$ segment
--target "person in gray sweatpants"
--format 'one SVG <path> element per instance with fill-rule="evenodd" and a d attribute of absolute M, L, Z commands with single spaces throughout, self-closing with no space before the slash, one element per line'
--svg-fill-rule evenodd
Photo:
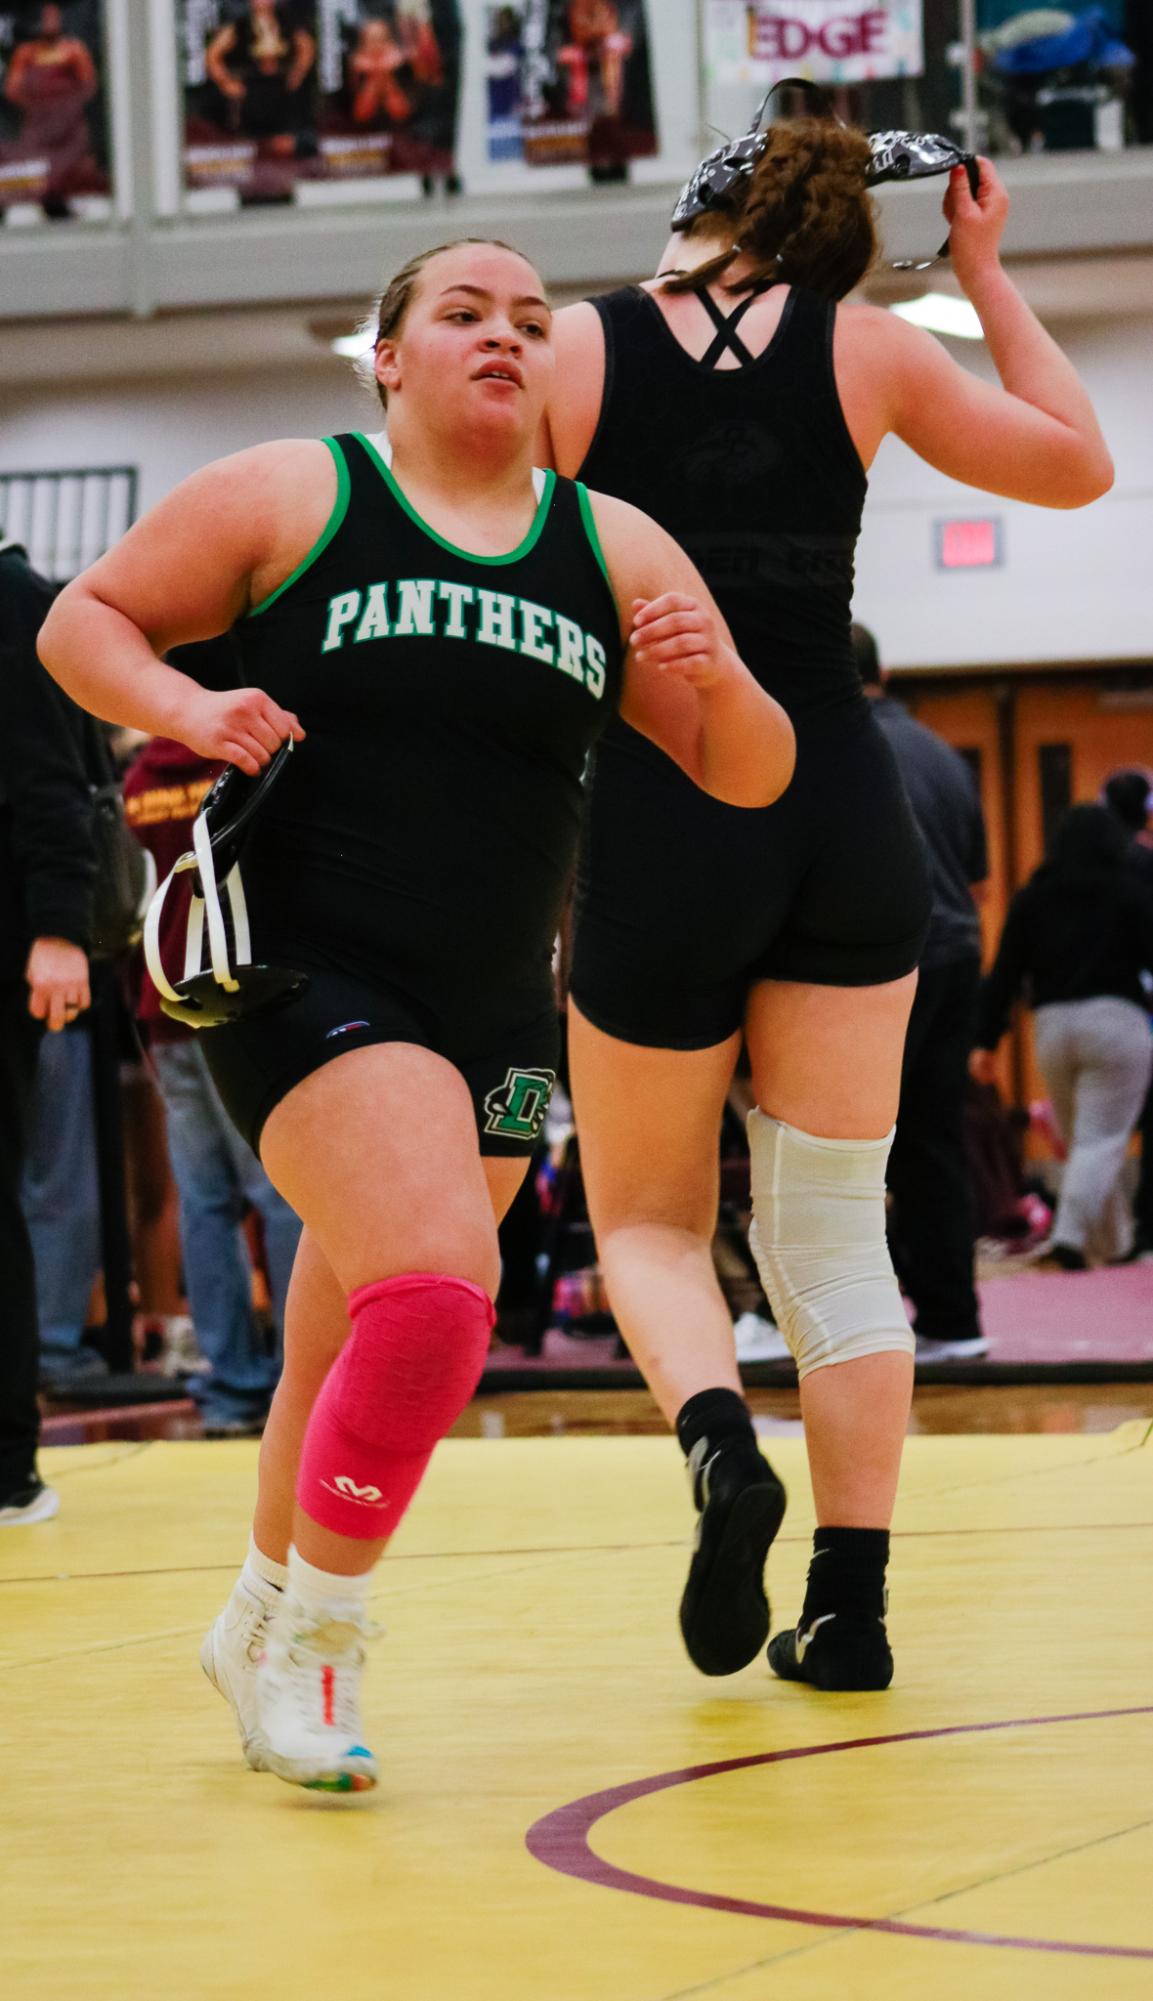
<path fill-rule="evenodd" d="M 1153 1038 L 1147 1016 L 1133 1002 L 1105 995 L 1096 998 L 1052 1003 L 1037 1010 L 1034 1017 L 1035 1048 L 1058 1128 L 1070 1146 L 1052 1230 L 1051 1247 L 1064 1246 L 1080 1251 L 1085 1261 L 1116 1262 L 1125 1259 L 1133 1247 L 1134 1222 L 1122 1176 L 1130 1138 L 1140 1116 L 1153 1069 Z"/>
<path fill-rule="evenodd" d="M 1126 840 L 1114 817 L 1100 805 L 1072 807 L 1058 829 L 1052 854 L 1011 902 L 997 958 L 982 988 L 972 1071 L 979 1081 L 991 1081 L 993 1053 L 1007 1026 L 1014 999 L 1024 991 L 1033 1007 L 1036 1054 L 1068 1156 L 1048 1251 L 1052 1261 L 1066 1270 L 1127 1259 L 1133 1247 L 1133 1221 L 1121 1184 L 1126 1154 L 1153 1073 L 1153 1045 L 1147 1009 L 1153 974 L 1153 895 L 1126 865 Z"/>

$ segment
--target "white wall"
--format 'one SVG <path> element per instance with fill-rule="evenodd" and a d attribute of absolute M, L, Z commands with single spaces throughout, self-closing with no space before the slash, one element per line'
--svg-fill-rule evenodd
<path fill-rule="evenodd" d="M 875 630 L 885 659 L 894 668 L 1072 660 L 1153 658 L 1153 374 L 1149 319 L 1136 317 L 1069 324 L 1063 339 L 1095 399 L 1118 468 L 1115 488 L 1103 501 L 1073 513 L 1039 510 L 989 498 L 942 478 L 890 439 L 874 467 L 858 564 L 857 615 Z M 141 471 L 141 506 L 148 507 L 181 478 L 207 460 L 269 437 L 377 427 L 375 408 L 344 366 L 321 358 L 306 366 L 63 387 L 25 386 L 6 399 L 0 446 L 0 471 L 135 462 Z M 940 517 L 997 514 L 1004 522 L 1005 564 L 1001 570 L 944 573 L 935 569 L 934 524 Z M 963 365 L 989 371 L 988 357 L 977 343 L 954 344 Z"/>
<path fill-rule="evenodd" d="M 182 479 L 208 461 L 265 440 L 283 436 L 314 436 L 349 429 L 379 429 L 380 416 L 370 397 L 358 387 L 348 366 L 321 363 L 292 371 L 280 367 L 270 372 L 157 377 L 130 385 L 120 381 L 46 390 L 40 384 L 5 397 L 0 443 L 0 471 L 41 470 L 135 463 L 140 471 L 140 511 L 146 510 Z"/>
<path fill-rule="evenodd" d="M 1069 512 L 1035 508 L 981 494 L 939 475 L 893 438 L 886 441 L 874 465 L 857 568 L 856 615 L 875 631 L 884 657 L 894 668 L 1153 657 L 1153 345 L 1148 317 L 1054 328 L 1090 391 L 1115 460 L 1116 480 L 1111 493 L 1088 508 Z M 1003 522 L 1003 568 L 945 572 L 936 569 L 934 523 L 943 518 L 991 516 Z M 996 380 L 983 344 L 949 342 L 960 363 Z"/>

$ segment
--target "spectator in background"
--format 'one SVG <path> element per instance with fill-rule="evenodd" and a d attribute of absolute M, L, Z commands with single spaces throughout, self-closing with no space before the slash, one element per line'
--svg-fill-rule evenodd
<path fill-rule="evenodd" d="M 1153 895 L 1153 772 L 1136 766 L 1113 773 L 1103 789 L 1102 801 L 1119 821 L 1129 837 L 1128 858 L 1130 866 Z M 1141 1140 L 1141 1164 L 1134 1206 L 1136 1233 L 1134 1251 L 1136 1255 L 1153 1255 L 1153 1090 L 1152 1086 L 1146 1098 L 1139 1125 Z"/>
<path fill-rule="evenodd" d="M 144 974 L 138 1012 L 150 1046 L 166 1111 L 169 1151 L 178 1193 L 184 1277 L 197 1343 L 211 1368 L 188 1385 L 201 1408 L 206 1436 L 250 1435 L 261 1430 L 280 1374 L 285 1299 L 301 1225 L 229 1120 L 209 1074 L 197 1033 L 164 1015 L 152 981 Z M 153 855 L 160 880 L 191 846 L 191 822 L 220 768 L 181 744 L 155 737 L 143 746 L 125 778 L 125 808 L 132 830 Z M 275 1352 L 262 1343 L 253 1312 L 250 1264 L 240 1226 L 247 1205 L 256 1211 L 262 1223 L 276 1333 Z M 172 662 L 207 686 L 225 687 L 239 679 L 228 637 L 176 650 Z M 183 916 L 175 902 L 168 922 L 179 931 Z"/>
<path fill-rule="evenodd" d="M 901 1287 L 914 1303 L 918 1359 L 973 1358 L 987 1352 L 974 1280 L 975 1209 L 964 1135 L 964 1106 L 981 966 L 981 928 L 973 891 L 988 875 L 985 828 L 974 779 L 964 759 L 888 694 L 874 636 L 857 623 L 852 628 L 855 659 L 875 716 L 895 756 L 923 842 L 930 876 L 932 909 L 905 1046 L 895 1137 L 888 1164 L 890 1246 Z"/>
<path fill-rule="evenodd" d="M 1153 774 L 1141 767 L 1129 767 L 1112 774 L 1102 789 L 1101 800 L 1125 831 L 1128 840 L 1127 855 L 1129 866 L 1153 893 Z"/>
<path fill-rule="evenodd" d="M 83 1341 L 94 1285 L 101 1271 L 103 1254 L 90 1017 L 81 1016 L 40 1047 L 25 1156 L 21 1197 L 36 1269 L 39 1336 L 39 1383 L 45 1394 L 61 1399 L 109 1374 L 105 1357 Z"/>
<path fill-rule="evenodd" d="M 44 1029 L 58 1034 L 90 1005 L 88 948 L 95 860 L 90 793 L 83 766 L 83 715 L 43 670 L 36 656 L 36 637 L 56 591 L 31 568 L 21 546 L 0 542 L 0 1524 L 45 1521 L 58 1511 L 58 1497 L 38 1477 L 38 1326 L 34 1260 L 20 1195 L 39 1045 Z"/>
<path fill-rule="evenodd" d="M 1122 1180 L 1128 1143 L 1144 1102 L 1153 1069 L 1153 1046 L 1147 1017 L 1145 983 L 1153 972 L 1153 897 L 1128 865 L 1125 833 L 1109 809 L 1096 804 L 1074 806 L 1060 824 L 1051 855 L 1012 900 L 995 964 L 982 987 L 972 1071 L 980 1082 L 991 1080 L 994 1051 L 1008 1025 L 1012 1003 L 1023 990 L 1034 1012 L 1035 1048 L 1060 1134 L 1069 1149 L 1048 1251 L 1051 1262 L 1065 1270 L 1084 1270 L 1091 1259 L 1117 1263 L 1131 1255 L 1135 1232 Z"/>

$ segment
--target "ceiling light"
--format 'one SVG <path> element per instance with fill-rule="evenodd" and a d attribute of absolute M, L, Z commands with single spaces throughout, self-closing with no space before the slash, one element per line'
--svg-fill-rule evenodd
<path fill-rule="evenodd" d="M 363 331 L 331 339 L 330 346 L 333 353 L 343 358 L 355 359 L 372 351 L 373 341 Z"/>
<path fill-rule="evenodd" d="M 929 331 L 961 339 L 983 339 L 983 330 L 976 311 L 968 300 L 933 291 L 913 300 L 895 305 L 890 309 L 904 319 Z"/>

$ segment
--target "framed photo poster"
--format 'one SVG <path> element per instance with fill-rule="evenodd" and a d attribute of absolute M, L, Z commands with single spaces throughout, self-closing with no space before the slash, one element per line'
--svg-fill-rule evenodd
<path fill-rule="evenodd" d="M 582 165 L 597 179 L 621 178 L 628 161 L 655 155 L 658 145 L 645 0 L 514 0 L 514 4 L 489 4 L 486 9 L 485 36 L 488 159 L 493 162 L 521 161 L 528 166 Z"/>
<path fill-rule="evenodd" d="M 104 0 L 0 0 L 0 209 L 30 208 L 29 220 L 69 221 L 79 214 L 109 215 L 111 189 L 107 103 L 107 67 Z"/>
<path fill-rule="evenodd" d="M 291 201 L 298 183 L 373 178 L 403 174 L 454 179 L 462 42 L 459 0 L 180 0 L 180 32 L 184 114 L 184 178 L 186 189 L 233 188 L 243 204 Z"/>

